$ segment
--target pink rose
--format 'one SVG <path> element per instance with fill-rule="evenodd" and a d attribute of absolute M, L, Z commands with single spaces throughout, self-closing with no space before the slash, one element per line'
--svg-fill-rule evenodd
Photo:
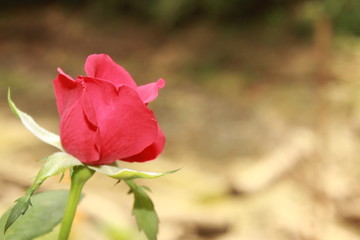
<path fill-rule="evenodd" d="M 164 87 L 165 82 L 162 78 L 156 82 L 137 87 L 135 82 L 126 70 L 112 60 L 107 54 L 95 54 L 88 57 L 85 64 L 85 71 L 88 76 L 79 76 L 75 80 L 60 69 L 57 77 L 54 81 L 55 92 L 60 119 L 60 137 L 64 150 L 79 159 L 83 163 L 93 165 L 111 164 L 117 160 L 132 162 L 141 162 L 154 159 L 162 152 L 165 142 L 165 137 L 158 124 L 153 112 L 146 105 L 157 97 L 159 89 Z"/>

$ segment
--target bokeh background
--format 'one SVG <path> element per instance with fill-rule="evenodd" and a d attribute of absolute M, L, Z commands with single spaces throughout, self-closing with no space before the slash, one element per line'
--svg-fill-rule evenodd
<path fill-rule="evenodd" d="M 339 240 L 360 239 L 360 168 L 359 164 L 360 104 L 360 2 L 356 0 L 229 0 L 225 1 L 211 0 L 156 0 L 142 1 L 120 0 L 0 0 L 0 213 L 8 209 L 31 183 L 41 165 L 38 160 L 50 155 L 55 150 L 33 137 L 10 112 L 6 102 L 7 87 L 11 87 L 13 99 L 19 108 L 33 116 L 40 124 L 57 133 L 58 118 L 52 84 L 58 66 L 73 77 L 84 74 L 83 65 L 87 55 L 94 53 L 106 53 L 127 69 L 140 85 L 162 78 L 167 79 L 167 85 L 151 105 L 167 137 L 167 145 L 163 155 L 157 160 L 140 164 L 121 163 L 121 165 L 138 170 L 164 171 L 182 168 L 178 173 L 157 179 L 138 182 L 152 188 L 152 197 L 161 220 L 159 240 L 271 240 Z M 138 233 L 131 212 L 132 198 L 126 194 L 127 187 L 97 173 L 84 188 L 86 196 L 80 205 L 71 239 L 106 240 L 146 239 Z M 59 178 L 53 177 L 43 184 L 41 191 L 70 188 L 68 177 L 59 183 Z M 43 239 L 56 239 L 56 230 Z"/>

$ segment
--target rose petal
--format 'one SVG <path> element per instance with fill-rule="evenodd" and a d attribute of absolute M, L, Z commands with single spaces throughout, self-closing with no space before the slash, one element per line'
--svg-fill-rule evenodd
<path fill-rule="evenodd" d="M 144 103 L 148 103 L 155 99 L 158 95 L 158 90 L 164 87 L 165 85 L 165 80 L 163 79 L 159 79 L 157 82 L 144 85 L 138 87 L 138 92 L 140 96 Z"/>
<path fill-rule="evenodd" d="M 121 160 L 129 162 L 143 162 L 155 159 L 163 150 L 165 143 L 165 136 L 159 126 L 158 128 L 158 135 L 156 141 L 152 144 L 146 148 L 141 152 L 140 153 L 124 159 L 121 159 Z"/>
<path fill-rule="evenodd" d="M 57 68 L 58 73 L 62 74 L 63 75 L 69 79 L 72 80 L 74 80 L 71 76 L 65 73 L 64 72 L 61 68 Z"/>
<path fill-rule="evenodd" d="M 100 148 L 101 160 L 93 164 L 108 164 L 120 159 L 126 158 L 139 153 L 154 142 L 157 136 L 158 126 L 154 115 L 152 111 L 146 107 L 135 90 L 127 86 L 123 85 L 117 89 L 114 85 L 100 79 L 84 77 L 85 89 L 84 96 L 91 100 L 92 104 L 84 105 L 85 113 L 88 115 L 95 113 L 98 126 L 98 136 L 96 145 Z M 85 109 L 91 107 L 94 109 Z"/>
<path fill-rule="evenodd" d="M 82 97 L 82 99 L 83 109 L 87 119 L 88 119 L 90 123 L 97 127 L 98 127 L 98 122 L 94 106 L 90 95 L 88 94 L 84 94 Z M 86 92 L 86 89 L 85 90 Z"/>
<path fill-rule="evenodd" d="M 90 123 L 87 119 L 84 113 L 81 99 L 79 99 L 73 106 L 66 110 L 64 114 L 61 119 L 60 126 L 60 136 L 62 144 L 65 150 L 70 154 L 74 156 L 79 159 L 82 163 L 90 164 L 95 161 L 99 160 L 100 156 L 99 152 L 95 144 L 96 132 L 97 128 Z"/>
<path fill-rule="evenodd" d="M 74 81 L 71 77 L 66 74 L 59 68 L 59 70 L 58 68 L 59 73 L 56 79 L 53 81 L 55 89 L 56 101 L 60 117 L 63 115 L 64 110 L 68 109 L 71 106 L 78 100 L 80 95 L 81 95 L 81 84 L 79 84 L 79 82 Z"/>
<path fill-rule="evenodd" d="M 108 81 L 112 83 L 116 86 L 125 85 L 135 89 L 137 87 L 135 82 L 127 71 L 122 67 L 114 62 L 108 55 L 102 54 L 93 54 L 88 57 L 85 64 L 85 71 L 87 76 L 91 77 L 98 78 Z"/>

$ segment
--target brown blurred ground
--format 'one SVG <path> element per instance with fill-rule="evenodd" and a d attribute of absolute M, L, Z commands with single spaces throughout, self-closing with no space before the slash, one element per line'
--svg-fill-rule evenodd
<path fill-rule="evenodd" d="M 356 37 L 332 36 L 331 55 L 326 54 L 325 81 L 319 82 L 319 49 L 312 39 L 299 39 L 285 32 L 273 32 L 261 29 L 220 28 L 206 21 L 197 21 L 186 27 L 170 31 L 129 17 L 102 22 L 91 22 L 81 13 L 65 12 L 56 7 L 15 11 L 0 19 L 0 159 L 0 211 L 4 212 L 31 182 L 40 165 L 37 161 L 55 151 L 33 137 L 10 112 L 6 104 L 6 89 L 11 86 L 13 99 L 22 110 L 33 115 L 38 122 L 56 133 L 58 121 L 52 84 L 58 66 L 74 77 L 83 73 L 83 62 L 90 53 L 107 53 L 130 72 L 137 82 L 146 83 L 162 78 L 167 79 L 167 85 L 152 106 L 168 139 L 165 152 L 158 160 L 141 164 L 123 164 L 139 170 L 165 171 L 182 167 L 180 172 L 160 179 L 140 182 L 153 188 L 152 196 L 161 219 L 160 240 L 199 239 L 237 240 L 242 239 L 350 239 L 359 239 L 360 205 L 358 182 L 360 176 L 359 153 L 360 106 L 359 102 L 360 56 L 360 43 Z M 132 199 L 126 195 L 127 188 L 121 184 L 114 187 L 114 181 L 97 174 L 87 185 L 74 230 L 74 239 L 143 239 L 137 232 L 131 213 Z M 41 189 L 69 188 L 68 181 L 59 182 L 54 178 L 46 182 Z M 120 238 L 119 231 L 128 234 Z"/>

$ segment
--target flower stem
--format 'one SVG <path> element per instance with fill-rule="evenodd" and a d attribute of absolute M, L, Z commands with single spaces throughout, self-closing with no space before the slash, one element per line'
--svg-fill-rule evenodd
<path fill-rule="evenodd" d="M 58 240 L 67 240 L 69 236 L 72 224 L 75 214 L 80 198 L 82 189 L 87 180 L 94 174 L 94 171 L 84 166 L 78 166 L 73 168 L 71 179 L 71 187 L 67 204 L 62 222 Z"/>

